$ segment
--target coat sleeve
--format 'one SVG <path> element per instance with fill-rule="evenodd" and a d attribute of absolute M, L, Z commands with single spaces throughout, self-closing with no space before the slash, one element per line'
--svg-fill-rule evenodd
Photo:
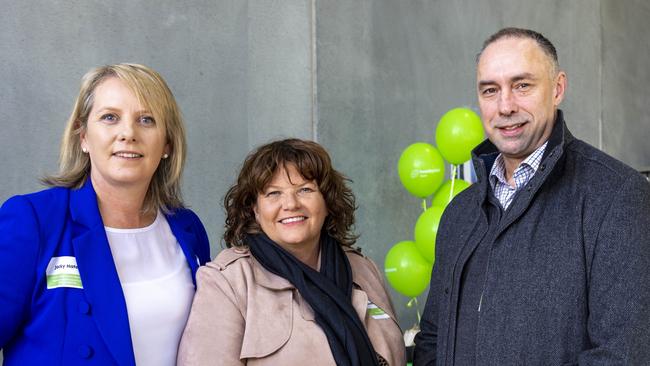
<path fill-rule="evenodd" d="M 39 247 L 39 228 L 35 212 L 28 200 L 19 196 L 7 200 L 0 210 L 0 310 L 0 349 L 4 348 L 7 343 L 19 332 L 30 311 L 31 298 L 36 279 L 36 265 Z"/>
<path fill-rule="evenodd" d="M 177 364 L 181 366 L 216 364 L 227 366 L 245 365 L 245 362 L 240 360 L 240 356 L 245 327 L 245 319 L 239 308 L 235 294 L 228 282 L 218 269 L 211 267 L 201 267 L 197 272 L 197 291 L 194 298 L 188 321 L 180 342 Z"/>
<path fill-rule="evenodd" d="M 440 282 L 438 266 L 434 264 L 428 296 L 420 323 L 420 330 L 414 339 L 415 345 L 413 360 L 413 366 L 421 366 L 436 365 L 437 355 L 438 309 Z"/>
<path fill-rule="evenodd" d="M 385 281 L 375 262 L 368 258 L 365 259 L 369 262 L 370 267 L 377 282 L 379 286 L 377 287 L 382 290 L 381 295 L 385 300 L 389 309 L 388 309 L 396 318 L 396 314 L 394 305 Z"/>
<path fill-rule="evenodd" d="M 406 365 L 406 352 L 405 345 L 403 341 L 403 334 L 398 322 L 397 316 L 395 312 L 394 307 L 383 277 L 380 272 L 376 264 L 371 259 L 366 258 L 375 278 L 377 292 L 385 304 L 390 315 L 393 317 L 397 327 L 399 338 L 393 345 L 392 343 L 388 353 L 382 356 L 388 360 L 391 360 L 390 365 Z M 387 334 L 384 338 L 390 338 Z"/>
<path fill-rule="evenodd" d="M 598 232 L 589 277 L 588 310 L 587 329 L 591 347 L 580 354 L 578 360 L 580 365 L 650 365 L 650 281 L 650 185 L 640 176 L 633 176 L 612 195 L 612 202 L 605 216 Z"/>

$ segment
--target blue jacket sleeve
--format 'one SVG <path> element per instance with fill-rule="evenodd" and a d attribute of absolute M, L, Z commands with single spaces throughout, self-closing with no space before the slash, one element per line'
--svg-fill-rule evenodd
<path fill-rule="evenodd" d="M 598 232 L 589 274 L 588 295 L 589 316 L 587 320 L 587 328 L 592 348 L 583 351 L 578 357 L 579 365 L 650 365 L 650 294 L 650 185 L 640 176 L 634 176 L 610 195 L 613 199 Z"/>
<path fill-rule="evenodd" d="M 31 204 L 25 197 L 16 196 L 8 200 L 0 210 L 0 310 L 0 348 L 4 348 L 20 330 L 30 310 L 32 295 L 36 280 L 36 265 L 39 248 L 39 228 L 36 215 Z"/>

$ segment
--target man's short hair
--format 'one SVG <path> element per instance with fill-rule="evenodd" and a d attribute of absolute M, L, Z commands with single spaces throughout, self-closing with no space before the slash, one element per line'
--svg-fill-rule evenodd
<path fill-rule="evenodd" d="M 543 35 L 535 31 L 527 29 L 511 27 L 504 28 L 493 34 L 485 40 L 481 49 L 476 58 L 476 62 L 478 63 L 483 52 L 489 45 L 499 40 L 506 38 L 526 38 L 535 41 L 537 44 L 549 58 L 551 60 L 556 72 L 559 70 L 559 65 L 557 53 L 555 46 Z"/>

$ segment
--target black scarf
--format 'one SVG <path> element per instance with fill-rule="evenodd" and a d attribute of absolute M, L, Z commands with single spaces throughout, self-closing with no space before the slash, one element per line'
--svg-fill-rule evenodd
<path fill-rule="evenodd" d="M 295 286 L 301 295 L 315 312 L 315 320 L 324 332 L 337 365 L 342 366 L 367 366 L 378 365 L 376 354 L 367 334 L 364 326 L 351 303 L 352 283 L 352 274 L 349 262 L 340 245 L 329 235 L 323 232 L 320 239 L 321 255 L 321 266 L 319 272 L 306 265 L 280 246 L 263 234 L 247 235 L 246 241 L 249 245 L 251 253 L 264 268 L 273 273 L 286 279 Z"/>

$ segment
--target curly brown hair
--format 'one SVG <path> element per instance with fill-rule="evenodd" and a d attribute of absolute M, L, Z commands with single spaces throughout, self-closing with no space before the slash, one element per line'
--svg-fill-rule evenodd
<path fill-rule="evenodd" d="M 324 198 L 328 213 L 322 228 L 341 245 L 351 247 L 359 237 L 353 233 L 355 204 L 355 197 L 346 182 L 351 181 L 332 167 L 330 156 L 322 146 L 312 141 L 292 138 L 270 142 L 257 148 L 246 157 L 235 184 L 229 188 L 224 198 L 224 205 L 226 212 L 225 231 L 223 238 L 228 247 L 245 247 L 244 239 L 246 234 L 260 233 L 261 229 L 255 218 L 253 208 L 257 201 L 258 196 L 270 182 L 275 174 L 283 167 L 287 172 L 287 165 L 293 165 L 305 180 L 315 180 Z"/>

